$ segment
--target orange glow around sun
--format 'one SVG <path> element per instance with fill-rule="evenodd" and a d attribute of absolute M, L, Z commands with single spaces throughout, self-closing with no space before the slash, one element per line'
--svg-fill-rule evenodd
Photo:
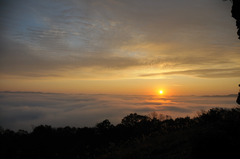
<path fill-rule="evenodd" d="M 161 95 L 164 93 L 163 90 L 160 90 L 159 93 Z"/>

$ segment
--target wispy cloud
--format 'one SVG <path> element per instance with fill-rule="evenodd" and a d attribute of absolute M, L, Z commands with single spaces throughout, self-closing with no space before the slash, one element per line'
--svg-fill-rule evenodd
<path fill-rule="evenodd" d="M 228 75 L 232 77 L 239 72 L 235 69 L 239 68 L 239 47 L 238 42 L 233 40 L 235 34 L 234 27 L 234 22 L 230 15 L 230 5 L 220 1 L 216 1 L 198 0 L 197 2 L 188 0 L 181 2 L 176 0 L 172 1 L 142 1 L 144 0 L 122 1 L 115 0 L 107 1 L 78 1 L 74 0 L 64 1 L 51 1 L 47 0 L 37 1 L 31 1 L 27 0 L 21 1 L 10 0 L 0 6 L 1 13 L 0 20 L 1 24 L 0 47 L 1 52 L 0 59 L 0 70 L 2 75 L 10 75 L 35 77 L 54 77 L 75 76 L 79 78 L 83 78 L 87 77 L 95 79 L 101 76 L 108 78 L 108 73 L 117 78 L 139 78 L 136 72 L 144 72 L 145 68 L 149 68 L 149 75 L 159 70 L 187 70 L 189 71 L 170 72 L 164 74 L 190 74 L 196 76 L 207 76 L 213 78 L 223 76 L 227 70 L 219 70 L 219 68 L 231 68 Z M 209 76 L 215 70 L 207 69 L 214 66 L 219 74 Z M 207 71 L 204 75 L 201 71 Z M 70 74 L 65 72 L 73 72 Z"/>
<path fill-rule="evenodd" d="M 178 71 L 174 71 L 158 73 L 144 74 L 143 74 L 139 76 L 146 77 L 153 76 L 170 75 L 187 75 L 200 77 L 209 78 L 227 78 L 236 77 L 240 77 L 240 68 L 230 68 L 228 69 L 200 69 L 190 70 Z"/>

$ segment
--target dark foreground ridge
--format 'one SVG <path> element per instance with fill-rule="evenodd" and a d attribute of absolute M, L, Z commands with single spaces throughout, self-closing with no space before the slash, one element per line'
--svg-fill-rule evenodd
<path fill-rule="evenodd" d="M 93 128 L 78 128 L 72 127 L 56 128 L 46 125 L 42 125 L 35 127 L 31 133 L 21 130 L 17 132 L 1 129 L 0 134 L 1 147 L 0 148 L 0 154 L 1 158 L 14 159 L 87 159 L 157 159 L 183 158 L 181 159 L 194 158 L 233 158 L 239 155 L 240 149 L 240 108 L 231 109 L 215 108 L 205 112 L 201 112 L 199 116 L 191 119 L 190 117 L 178 118 L 174 120 L 170 117 L 153 113 L 149 116 L 144 116 L 134 113 L 123 118 L 121 123 L 115 126 L 112 125 L 108 119 L 98 124 Z"/>

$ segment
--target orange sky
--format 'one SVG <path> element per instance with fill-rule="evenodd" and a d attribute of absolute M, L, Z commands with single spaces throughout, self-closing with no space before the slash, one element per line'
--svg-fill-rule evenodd
<path fill-rule="evenodd" d="M 238 78 L 234 79 L 229 84 L 229 79 L 202 79 L 187 77 L 177 77 L 179 78 L 165 79 L 146 79 L 112 80 L 73 80 L 65 79 L 56 80 L 58 79 L 51 80 L 23 79 L 25 80 L 13 79 L 0 82 L 2 85 L 1 90 L 18 91 L 36 91 L 45 92 L 68 93 L 76 93 L 99 94 L 120 94 L 153 95 L 157 95 L 160 89 L 164 91 L 164 95 L 168 96 L 175 95 L 214 95 L 219 94 L 219 95 L 236 93 L 238 90 L 237 86 L 238 82 Z"/>
<path fill-rule="evenodd" d="M 53 1 L 43 0 L 23 3 L 15 0 L 5 2 L 0 7 L 1 12 L 0 17 L 1 28 L 0 41 L 0 91 L 26 91 L 97 94 L 157 94 L 160 89 L 164 90 L 165 95 L 192 95 L 215 94 L 229 94 L 236 93 L 240 75 L 240 53 L 240 47 L 236 32 L 235 21 L 231 16 L 231 3 L 218 0 L 200 0 L 194 1 L 188 0 L 180 1 L 176 0 L 170 1 L 138 1 L 134 0 L 130 1 L 109 0 L 103 1 Z"/>

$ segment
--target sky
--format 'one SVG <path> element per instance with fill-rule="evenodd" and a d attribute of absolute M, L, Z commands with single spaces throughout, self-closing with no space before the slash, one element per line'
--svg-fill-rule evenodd
<path fill-rule="evenodd" d="M 240 76 L 240 47 L 237 35 L 236 21 L 231 16 L 231 2 L 219 0 L 131 0 L 45 0 L 38 1 L 29 0 L 0 0 L 0 90 L 3 95 L 0 102 L 9 99 L 8 95 L 12 97 L 11 101 L 0 103 L 2 110 L 14 100 L 18 101 L 19 93 L 23 101 L 27 101 L 34 91 L 43 94 L 80 95 L 97 98 L 99 94 L 106 95 L 110 103 L 114 101 L 112 95 L 135 96 L 159 96 L 159 90 L 163 90 L 164 96 L 170 98 L 174 96 L 202 96 L 207 95 L 214 96 L 219 95 L 223 96 L 237 93 Z M 2 119 L 4 121 L 11 117 L 10 109 Z M 24 106 L 34 106 L 33 102 L 28 102 Z M 45 100 L 42 96 L 41 101 L 48 100 L 48 95 Z M 130 106 L 122 102 L 123 107 Z M 60 106 L 58 110 L 64 110 Z M 22 106 L 21 111 L 26 109 Z"/>

